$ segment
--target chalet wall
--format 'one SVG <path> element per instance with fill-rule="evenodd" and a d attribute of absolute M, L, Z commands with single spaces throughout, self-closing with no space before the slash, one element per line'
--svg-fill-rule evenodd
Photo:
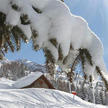
<path fill-rule="evenodd" d="M 48 86 L 43 79 L 39 79 L 36 81 L 35 82 L 33 86 L 36 88 L 50 88 Z"/>

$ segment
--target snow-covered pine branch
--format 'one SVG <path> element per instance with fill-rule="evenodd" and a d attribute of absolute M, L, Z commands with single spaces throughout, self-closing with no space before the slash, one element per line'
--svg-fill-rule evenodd
<path fill-rule="evenodd" d="M 31 38 L 33 42 L 34 49 L 39 50 L 37 49 L 43 48 L 45 52 L 45 54 L 49 62 L 57 63 L 62 66 L 67 68 L 69 65 L 73 63 L 77 56 L 78 55 L 80 55 L 82 59 L 85 73 L 89 76 L 90 75 L 96 70 L 96 66 L 100 68 L 99 71 L 105 80 L 106 82 L 107 87 L 108 85 L 108 75 L 103 59 L 103 46 L 99 38 L 92 32 L 88 26 L 87 22 L 82 18 L 78 16 L 73 15 L 70 11 L 66 4 L 60 0 L 0 0 L 0 36 L 1 34 L 0 41 L 0 46 L 1 50 L 3 50 L 8 51 L 8 45 L 13 52 L 15 49 L 20 50 L 21 40 L 22 39 L 26 42 L 28 42 Z M 16 48 L 13 44 L 13 40 L 16 44 Z M 83 51 L 83 53 L 80 52 Z"/>

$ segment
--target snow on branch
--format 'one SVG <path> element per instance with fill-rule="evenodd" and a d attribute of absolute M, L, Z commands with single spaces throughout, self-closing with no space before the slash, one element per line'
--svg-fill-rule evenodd
<path fill-rule="evenodd" d="M 89 71 L 95 71 L 96 67 L 97 66 L 101 67 L 103 74 L 105 73 L 108 74 L 106 70 L 105 64 L 101 63 L 100 59 L 101 57 L 103 61 L 103 46 L 100 40 L 96 35 L 96 34 L 92 32 L 88 26 L 87 22 L 82 18 L 78 16 L 73 15 L 70 11 L 67 5 L 63 2 L 62 1 L 64 0 L 0 0 L 0 20 L 1 18 L 0 25 L 0 31 L 2 42 L 1 48 L 6 48 L 5 45 L 9 45 L 12 51 L 14 51 L 14 46 L 12 45 L 11 36 L 14 36 L 17 45 L 17 49 L 20 49 L 20 39 L 17 37 L 20 37 L 27 42 L 31 39 L 32 39 L 34 48 L 36 50 L 43 48 L 46 54 L 47 59 L 53 59 L 49 61 L 51 61 L 67 67 L 68 66 L 72 63 L 73 63 L 78 54 L 81 56 L 83 61 L 84 67 L 86 67 L 86 72 L 89 73 L 93 73 Z M 87 58 L 85 60 L 89 63 L 85 62 L 85 64 L 83 58 Z"/>

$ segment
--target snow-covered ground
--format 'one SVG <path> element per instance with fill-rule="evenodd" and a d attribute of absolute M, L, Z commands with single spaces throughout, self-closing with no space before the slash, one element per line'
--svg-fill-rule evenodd
<path fill-rule="evenodd" d="M 97 105 L 87 102 L 76 96 L 73 99 L 73 94 L 68 93 L 57 90 L 48 89 L 40 88 L 36 88 L 20 89 L 16 89 L 16 86 L 20 86 L 17 84 L 21 84 L 24 85 L 26 80 L 27 81 L 30 81 L 32 76 L 33 79 L 33 75 L 36 76 L 36 75 L 39 76 L 43 73 L 39 73 L 38 71 L 38 74 L 32 73 L 30 75 L 20 79 L 16 81 L 12 81 L 5 78 L 0 78 L 0 108 L 108 108 L 108 106 L 98 105 Z M 24 82 L 24 78 L 26 79 Z M 28 77 L 28 80 L 27 79 Z"/>
<path fill-rule="evenodd" d="M 12 89 L 13 87 L 12 86 L 14 82 L 14 81 L 6 79 L 7 78 L 0 78 L 0 89 Z"/>
<path fill-rule="evenodd" d="M 108 108 L 105 106 L 99 105 L 95 105 L 82 100 L 82 99 L 78 98 L 80 97 L 75 96 L 74 100 L 73 97 L 73 95 L 68 93 L 63 92 L 56 90 L 45 89 L 39 88 L 33 88 L 31 89 L 11 89 L 5 90 L 7 89 L 1 89 L 0 92 L 0 108 L 95 108 L 93 107 L 98 108 Z"/>
<path fill-rule="evenodd" d="M 17 87 L 17 83 L 15 83 L 19 81 L 13 81 L 3 78 L 1 78 L 0 81 L 0 108 L 95 108 L 107 108 L 108 106 L 96 105 L 93 104 L 85 101 L 80 98 L 76 96 L 73 99 L 73 95 L 69 93 L 66 93 L 61 91 L 48 89 L 41 88 L 37 88 L 21 89 L 16 89 L 14 88 L 15 84 Z M 23 80 L 22 85 L 24 82 Z"/>
<path fill-rule="evenodd" d="M 86 64 L 86 72 L 92 74 L 95 70 L 96 66 L 100 67 L 102 74 L 106 79 L 108 82 L 108 77 L 106 68 L 104 64 L 103 57 L 103 46 L 100 40 L 96 35 L 96 34 L 92 32 L 88 26 L 87 22 L 82 18 L 74 15 L 71 13 L 67 5 L 59 0 L 28 0 L 30 1 L 24 0 L 0 0 L 0 10 L 1 12 L 6 14 L 6 19 L 5 24 L 10 25 L 14 27 L 17 26 L 22 30 L 28 39 L 29 40 L 31 39 L 32 33 L 34 31 L 37 35 L 38 33 L 37 40 L 34 36 L 33 42 L 34 46 L 38 46 L 38 48 L 36 49 L 42 48 L 46 48 L 51 51 L 51 53 L 53 56 L 55 60 L 59 64 L 63 62 L 59 62 L 59 54 L 58 49 L 62 49 L 63 59 L 70 54 L 71 55 L 75 58 L 76 58 L 76 50 L 77 52 L 80 48 L 82 49 L 86 49 L 89 51 L 93 61 L 93 66 L 89 65 L 91 64 Z M 107 107 L 99 105 L 94 105 L 90 103 L 84 101 L 76 96 L 73 100 L 73 95 L 68 93 L 61 92 L 56 90 L 40 89 L 15 89 L 13 85 L 17 84 L 8 80 L 2 79 L 0 83 L 0 108 L 79 108 L 77 107 L 84 108 L 91 108 L 95 107 L 100 108 L 107 108 Z M 22 15 L 27 15 L 27 20 L 29 21 L 30 19 L 30 24 L 26 25 L 21 22 L 21 17 L 25 17 Z M 49 40 L 52 39 L 56 39 L 57 43 L 56 48 Z M 72 62 L 75 59 L 70 59 L 72 57 L 68 57 L 67 61 L 68 61 L 68 59 Z M 38 9 L 43 12 L 40 13 L 35 10 Z M 70 46 L 72 46 L 73 50 L 71 52 L 70 50 Z M 71 64 L 67 62 L 67 66 Z M 24 82 L 22 82 L 23 86 Z M 68 25 L 68 27 L 65 26 Z M 16 7 L 17 9 L 14 8 Z M 2 66 L 1 64 L 0 67 Z"/>

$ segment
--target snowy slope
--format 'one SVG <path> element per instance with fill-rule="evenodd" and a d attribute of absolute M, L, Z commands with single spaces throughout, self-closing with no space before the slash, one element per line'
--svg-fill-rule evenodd
<path fill-rule="evenodd" d="M 4 78 L 0 78 L 0 89 L 12 89 L 13 87 L 12 86 L 14 82 L 14 81 Z"/>
<path fill-rule="evenodd" d="M 5 58 L 2 60 L 0 60 L 0 67 L 4 64 L 11 62 L 7 59 Z"/>
<path fill-rule="evenodd" d="M 40 65 L 34 62 L 23 59 L 20 59 L 12 61 L 6 60 L 0 61 L 0 77 L 4 77 L 10 79 L 10 80 L 14 80 L 14 81 L 18 80 L 18 79 L 23 77 L 26 76 L 32 72 L 39 72 L 46 73 L 47 71 L 46 70 L 46 66 L 44 65 Z"/>
<path fill-rule="evenodd" d="M 68 93 L 63 92 L 56 90 L 44 89 L 40 88 L 18 89 L 24 86 L 25 86 L 33 81 L 38 77 L 44 73 L 38 72 L 35 73 L 32 73 L 28 76 L 26 76 L 16 81 L 12 81 L 5 78 L 0 78 L 0 108 L 87 108 L 93 108 L 93 106 L 97 108 L 107 108 L 108 106 L 94 105 L 91 103 L 86 102 L 79 98 L 80 97 L 75 96 L 75 99 L 73 99 L 73 95 Z"/>
<path fill-rule="evenodd" d="M 74 99 L 73 100 L 73 96 L 74 95 L 70 94 L 56 90 L 43 89 L 38 88 L 34 89 L 18 89 L 10 90 L 12 89 L 4 90 L 6 89 L 0 90 L 0 108 L 94 108 L 92 107 L 101 108 L 108 108 L 105 106 L 99 105 L 95 105 L 84 101 L 78 97 L 76 95 Z"/>

